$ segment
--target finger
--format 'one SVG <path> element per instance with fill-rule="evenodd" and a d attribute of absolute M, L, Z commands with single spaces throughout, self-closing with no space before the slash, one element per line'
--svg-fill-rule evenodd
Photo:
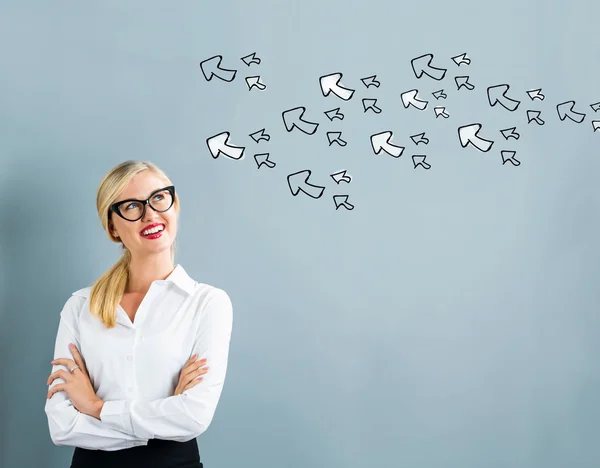
<path fill-rule="evenodd" d="M 69 381 L 71 378 L 71 374 L 67 373 L 67 371 L 60 369 L 50 375 L 47 381 L 47 384 L 50 385 L 55 379 L 60 378 L 64 380 L 65 380 L 65 382 Z"/>
<path fill-rule="evenodd" d="M 51 364 L 56 365 L 62 365 L 70 369 L 75 363 L 72 359 L 68 358 L 58 358 L 51 361 Z"/>
<path fill-rule="evenodd" d="M 194 366 L 194 364 L 199 361 L 197 361 L 195 360 L 199 357 L 198 356 L 197 354 L 194 354 L 186 363 L 183 368 L 184 369 L 186 369 Z"/>
<path fill-rule="evenodd" d="M 50 399 L 54 393 L 58 392 L 59 391 L 64 391 L 65 389 L 65 384 L 59 384 L 50 389 L 47 396 L 47 399 Z"/>
<path fill-rule="evenodd" d="M 77 348 L 74 344 L 69 344 L 69 348 L 74 358 L 75 362 L 83 372 L 87 373 L 86 367 L 82 357 Z"/>
<path fill-rule="evenodd" d="M 203 380 L 202 376 L 198 378 L 194 379 L 189 383 L 186 386 L 183 390 L 183 392 L 193 387 Z"/>
<path fill-rule="evenodd" d="M 189 378 L 188 383 L 196 379 L 200 376 L 204 374 L 208 371 L 208 368 L 201 368 L 194 372 L 189 375 L 188 380 Z"/>
<path fill-rule="evenodd" d="M 188 376 L 200 367 L 204 365 L 206 362 L 206 358 L 203 359 L 195 362 L 188 366 L 183 373 L 183 376 Z"/>

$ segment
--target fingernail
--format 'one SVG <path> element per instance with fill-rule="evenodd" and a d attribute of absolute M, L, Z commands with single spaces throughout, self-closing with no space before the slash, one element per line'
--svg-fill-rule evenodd
<path fill-rule="evenodd" d="M 70 348 L 73 348 L 74 346 L 71 342 L 69 345 Z"/>

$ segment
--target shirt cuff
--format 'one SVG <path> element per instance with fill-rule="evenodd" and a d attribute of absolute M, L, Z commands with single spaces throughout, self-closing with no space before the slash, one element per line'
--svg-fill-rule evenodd
<path fill-rule="evenodd" d="M 112 401 L 105 401 L 100 414 L 100 420 L 109 426 L 121 432 L 124 432 L 131 435 L 135 435 L 133 430 L 133 426 L 131 418 L 131 410 L 130 412 L 131 401 L 125 400 L 116 400 Z"/>

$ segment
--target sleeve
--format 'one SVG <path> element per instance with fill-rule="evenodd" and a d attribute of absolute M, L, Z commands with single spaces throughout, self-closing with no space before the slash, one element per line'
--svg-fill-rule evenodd
<path fill-rule="evenodd" d="M 99 419 L 80 412 L 75 408 L 65 392 L 55 392 L 50 399 L 46 399 L 45 408 L 52 442 L 57 446 L 66 445 L 79 447 L 87 449 L 95 449 L 111 451 L 147 444 L 147 440 L 130 435 L 109 427 Z M 61 311 L 59 324 L 55 344 L 54 359 L 64 357 L 73 358 L 68 347 L 69 343 L 73 343 L 81 350 L 78 334 L 74 330 L 78 331 L 75 318 L 78 308 L 79 301 L 76 296 L 71 296 Z M 48 390 L 54 386 L 65 381 L 58 377 L 49 385 Z M 65 365 L 53 365 L 52 373 L 61 368 L 68 371 Z"/>
<path fill-rule="evenodd" d="M 107 426 L 116 430 L 125 432 L 135 437 L 165 439 L 183 442 L 193 439 L 207 430 L 213 418 L 224 384 L 228 362 L 229 348 L 232 329 L 232 306 L 229 296 L 221 289 L 217 288 L 200 312 L 199 326 L 192 354 L 198 353 L 198 359 L 207 358 L 207 364 L 210 368 L 201 382 L 181 394 L 151 401 L 131 400 L 121 400 L 105 401 L 100 417 Z"/>

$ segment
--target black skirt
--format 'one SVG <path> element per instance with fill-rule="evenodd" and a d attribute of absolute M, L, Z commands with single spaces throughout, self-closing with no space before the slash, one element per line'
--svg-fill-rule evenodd
<path fill-rule="evenodd" d="M 203 468 L 200 458 L 196 439 L 192 439 L 186 442 L 180 442 L 158 439 L 149 439 L 147 446 L 139 446 L 115 451 L 93 450 L 76 447 L 74 451 L 70 468 L 172 468 Z"/>

